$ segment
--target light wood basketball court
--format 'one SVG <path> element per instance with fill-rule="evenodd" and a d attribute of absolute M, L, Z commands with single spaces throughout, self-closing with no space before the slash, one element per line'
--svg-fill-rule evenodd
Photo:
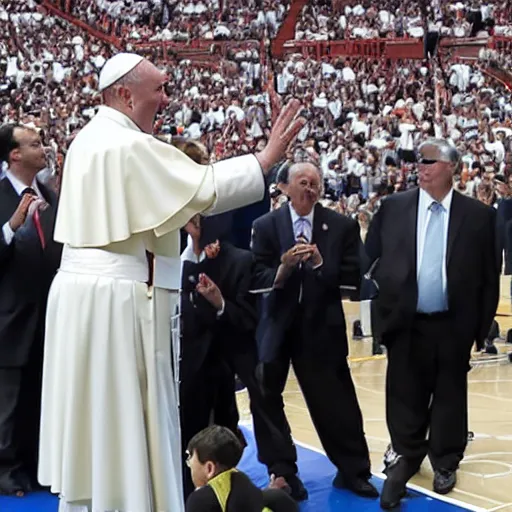
<path fill-rule="evenodd" d="M 469 429 L 474 432 L 475 438 L 469 444 L 458 474 L 457 488 L 448 496 L 457 500 L 489 511 L 512 512 L 512 365 L 506 357 L 506 352 L 512 352 L 512 345 L 507 346 L 503 343 L 497 343 L 499 355 L 473 354 L 473 368 L 469 374 Z M 388 432 L 385 421 L 385 382 L 386 356 L 371 356 L 371 339 L 360 341 L 350 341 L 350 364 L 365 423 L 365 429 L 371 453 L 373 473 L 380 473 L 383 467 L 383 455 L 389 442 Z M 320 444 L 295 377 L 291 371 L 284 395 L 286 410 L 294 438 L 298 441 L 321 449 Z M 510 296 L 510 277 L 502 277 L 501 298 L 497 317 L 502 337 L 512 326 L 512 312 Z M 429 463 L 425 462 L 411 483 L 432 492 L 432 473 Z M 344 305 L 350 340 L 353 321 L 359 318 L 359 304 L 347 302 Z M 238 394 L 239 409 L 242 422 L 250 418 L 247 396 L 245 391 Z"/>

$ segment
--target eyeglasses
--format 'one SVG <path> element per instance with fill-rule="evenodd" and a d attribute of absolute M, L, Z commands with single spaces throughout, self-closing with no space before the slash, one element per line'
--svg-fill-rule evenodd
<path fill-rule="evenodd" d="M 423 158 L 419 160 L 419 164 L 424 165 L 432 165 L 438 162 L 437 160 L 427 159 Z"/>

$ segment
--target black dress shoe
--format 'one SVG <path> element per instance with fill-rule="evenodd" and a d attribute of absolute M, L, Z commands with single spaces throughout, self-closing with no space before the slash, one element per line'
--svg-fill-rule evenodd
<path fill-rule="evenodd" d="M 387 476 L 381 493 L 380 502 L 381 508 L 388 510 L 397 507 L 400 503 L 401 499 L 406 496 L 406 484 L 411 475 L 414 474 L 406 461 L 402 458 L 397 458 L 387 467 L 386 476 Z"/>
<path fill-rule="evenodd" d="M 22 496 L 27 493 L 32 492 L 33 488 L 29 476 L 21 470 L 15 470 L 9 474 L 5 474 L 0 477 L 0 495 L 11 496 Z"/>
<path fill-rule="evenodd" d="M 360 496 L 368 498 L 376 498 L 380 495 L 377 490 L 367 479 L 361 478 L 356 477 L 351 479 L 344 477 L 339 470 L 336 476 L 333 481 L 333 487 L 340 489 L 346 489 Z"/>
<path fill-rule="evenodd" d="M 391 479 L 389 477 L 385 480 L 380 499 L 380 505 L 382 509 L 388 510 L 392 509 L 400 505 L 401 500 L 406 496 L 406 490 L 405 483 Z"/>
<path fill-rule="evenodd" d="M 456 484 L 457 480 L 455 471 L 445 470 L 436 470 L 434 476 L 433 488 L 435 492 L 442 495 L 447 494 L 452 491 Z"/>
<path fill-rule="evenodd" d="M 284 476 L 286 481 L 287 485 L 284 489 L 294 500 L 299 502 L 304 501 L 308 499 L 308 492 L 304 486 L 303 482 L 299 478 L 297 475 Z"/>

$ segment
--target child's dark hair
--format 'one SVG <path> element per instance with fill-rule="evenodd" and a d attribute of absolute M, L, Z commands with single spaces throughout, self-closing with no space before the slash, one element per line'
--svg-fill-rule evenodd
<path fill-rule="evenodd" d="M 233 432 L 226 428 L 221 426 L 213 425 L 203 430 L 194 436 L 190 441 L 188 445 L 188 451 L 191 456 L 195 453 L 198 460 L 203 464 L 209 461 L 214 462 L 221 471 L 225 471 L 234 468 L 239 462 L 242 456 L 243 448 L 240 442 Z"/>

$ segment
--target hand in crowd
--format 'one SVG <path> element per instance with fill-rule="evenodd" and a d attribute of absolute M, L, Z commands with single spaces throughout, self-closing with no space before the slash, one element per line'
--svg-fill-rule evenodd
<path fill-rule="evenodd" d="M 223 310 L 222 309 L 224 302 L 221 291 L 215 283 L 205 274 L 200 274 L 199 278 L 199 282 L 196 287 L 197 292 L 203 296 L 217 311 Z"/>

